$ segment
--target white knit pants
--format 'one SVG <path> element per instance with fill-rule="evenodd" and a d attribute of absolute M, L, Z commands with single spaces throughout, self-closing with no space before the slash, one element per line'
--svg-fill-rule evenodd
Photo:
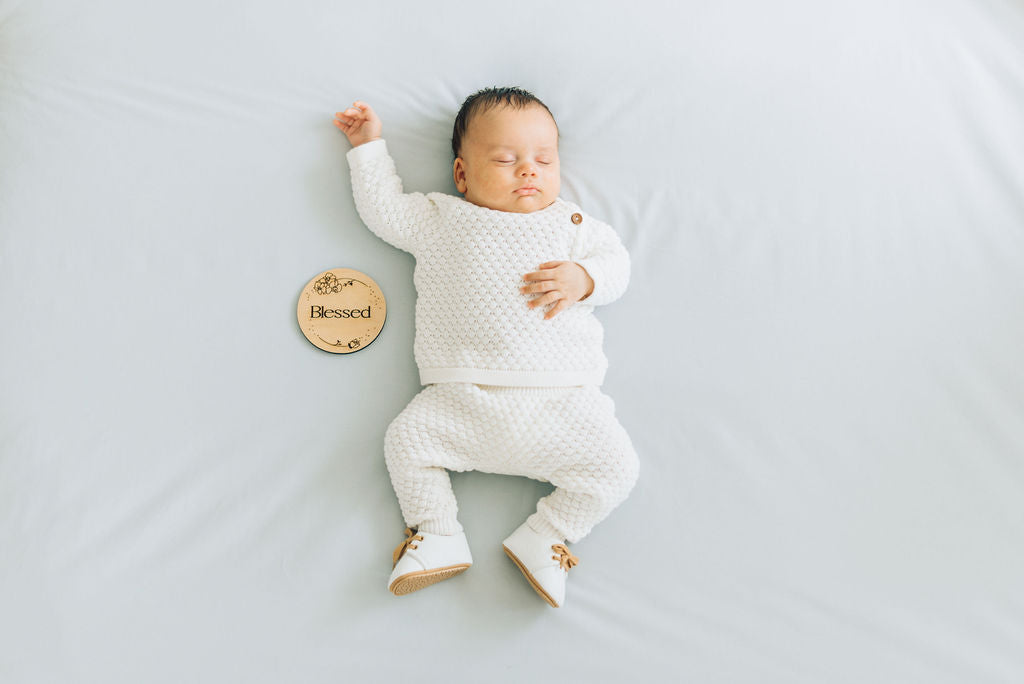
<path fill-rule="evenodd" d="M 439 383 L 426 386 L 390 424 L 385 435 L 385 460 L 407 526 L 435 534 L 455 534 L 463 529 L 456 517 L 458 508 L 447 471 L 478 471 L 527 477 L 556 485 L 555 491 L 539 500 L 536 511 L 526 521 L 536 532 L 576 543 L 625 499 L 638 477 L 639 463 L 628 434 L 615 418 L 613 401 L 596 386 L 552 387 L 501 387 L 462 383 Z"/>

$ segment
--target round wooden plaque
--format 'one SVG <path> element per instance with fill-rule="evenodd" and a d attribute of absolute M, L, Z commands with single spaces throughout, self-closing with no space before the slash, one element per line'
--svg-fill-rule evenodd
<path fill-rule="evenodd" d="M 360 350 L 373 342 L 383 327 L 386 316 L 386 305 L 384 296 L 376 282 L 364 273 L 352 269 L 336 268 L 321 273 L 308 282 L 299 298 L 297 312 L 299 326 L 306 338 L 319 349 L 333 353 L 350 353 Z"/>

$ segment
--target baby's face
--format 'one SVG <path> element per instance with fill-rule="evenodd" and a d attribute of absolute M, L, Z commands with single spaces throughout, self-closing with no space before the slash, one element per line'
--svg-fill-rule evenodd
<path fill-rule="evenodd" d="M 479 206 L 507 212 L 528 213 L 543 209 L 554 202 L 560 191 L 560 169 L 558 151 L 558 132 L 552 117 L 544 108 L 534 105 L 521 110 L 505 106 L 493 108 L 472 118 L 461 143 L 461 156 L 455 160 L 453 169 L 455 184 L 466 200 Z"/>

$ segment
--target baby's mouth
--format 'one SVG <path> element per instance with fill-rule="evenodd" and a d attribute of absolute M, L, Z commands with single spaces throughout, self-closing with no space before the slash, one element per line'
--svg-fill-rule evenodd
<path fill-rule="evenodd" d="M 533 195 L 539 193 L 540 191 L 539 189 L 533 186 L 525 186 L 514 190 L 515 194 L 522 196 Z"/>

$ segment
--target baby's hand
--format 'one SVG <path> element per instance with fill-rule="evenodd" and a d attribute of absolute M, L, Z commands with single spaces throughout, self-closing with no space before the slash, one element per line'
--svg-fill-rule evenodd
<path fill-rule="evenodd" d="M 557 302 L 544 316 L 545 321 L 550 319 L 576 302 L 592 294 L 594 284 L 592 279 L 583 267 L 573 261 L 552 261 L 539 265 L 540 271 L 525 274 L 523 278 L 529 283 L 519 289 L 523 293 L 546 293 L 529 301 L 527 306 L 531 308 Z"/>
<path fill-rule="evenodd" d="M 357 100 L 353 106 L 341 112 L 336 113 L 333 124 L 344 132 L 352 146 L 356 147 L 360 145 L 380 138 L 382 130 L 382 124 L 380 119 L 368 104 Z"/>

